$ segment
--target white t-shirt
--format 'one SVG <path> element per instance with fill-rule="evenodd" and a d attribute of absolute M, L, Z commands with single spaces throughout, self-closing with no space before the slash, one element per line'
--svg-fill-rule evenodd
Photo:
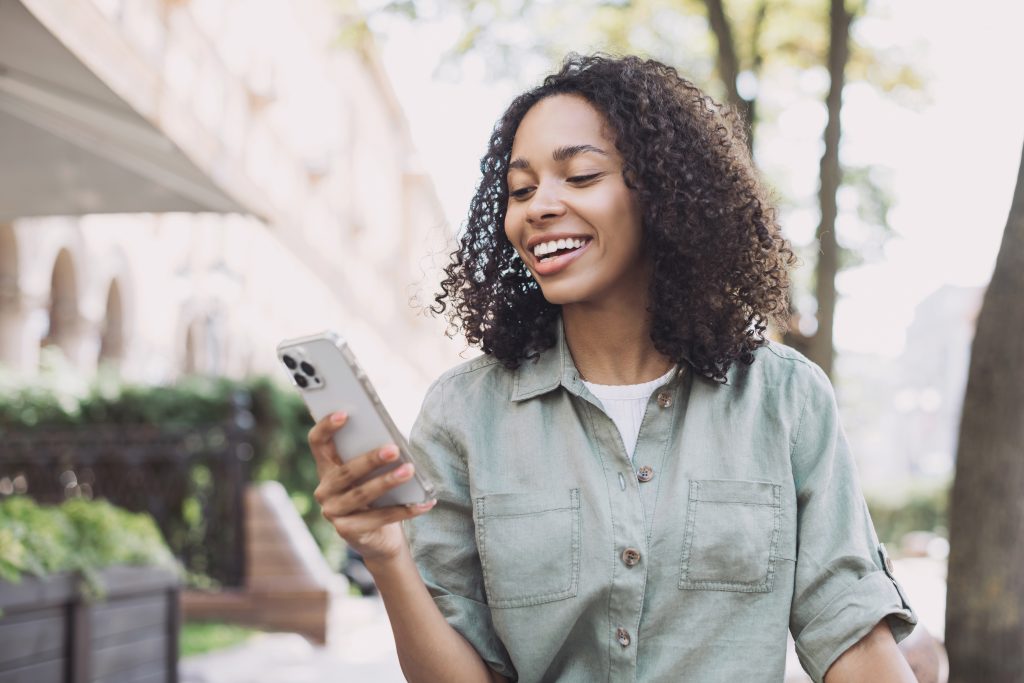
<path fill-rule="evenodd" d="M 592 394 L 598 399 L 607 414 L 617 426 L 627 453 L 632 460 L 640 428 L 645 412 L 647 403 L 653 391 L 668 380 L 676 368 L 672 367 L 665 375 L 645 383 L 626 385 L 604 385 L 583 381 Z"/>

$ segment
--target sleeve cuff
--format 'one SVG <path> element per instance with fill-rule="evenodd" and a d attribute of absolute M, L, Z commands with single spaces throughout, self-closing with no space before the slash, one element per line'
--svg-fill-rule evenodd
<path fill-rule="evenodd" d="M 514 682 L 518 680 L 517 674 L 509 659 L 503 644 L 494 634 L 489 607 L 485 604 L 460 596 L 449 593 L 433 597 L 435 603 L 449 624 L 466 639 L 490 668 Z"/>
<path fill-rule="evenodd" d="M 796 639 L 796 650 L 802 665 L 816 683 L 821 683 L 828 668 L 851 646 L 858 642 L 882 619 L 892 616 L 887 620 L 897 643 L 909 635 L 919 619 L 907 602 L 901 588 L 894 578 L 886 571 L 880 569 L 865 576 L 826 606 L 803 630 Z"/>

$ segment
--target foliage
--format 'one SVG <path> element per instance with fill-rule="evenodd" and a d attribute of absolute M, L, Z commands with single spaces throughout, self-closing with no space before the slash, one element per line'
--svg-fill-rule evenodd
<path fill-rule="evenodd" d="M 71 427 L 89 424 L 151 424 L 170 429 L 222 422 L 231 416 L 233 393 L 240 388 L 229 379 L 189 378 L 177 384 L 166 386 L 115 385 L 102 380 L 89 387 L 86 393 L 80 396 L 59 392 L 44 383 L 15 387 L 8 391 L 0 402 L 0 426 L 23 427 Z"/>
<path fill-rule="evenodd" d="M 487 63 L 490 78 L 512 78 L 522 87 L 534 81 L 539 73 L 553 70 L 567 52 L 600 50 L 651 57 L 680 68 L 683 74 L 720 100 L 726 99 L 725 86 L 715 64 L 717 41 L 708 24 L 708 0 L 588 0 L 572 3 L 555 3 L 538 0 L 447 0 L 439 3 L 420 0 L 386 0 L 370 5 L 366 19 L 361 12 L 346 12 L 341 19 L 343 36 L 359 27 L 365 35 L 371 29 L 386 39 L 390 21 L 440 21 L 449 19 L 453 13 L 461 18 L 461 34 L 453 41 L 439 66 L 441 73 L 458 71 L 461 61 L 471 53 Z M 757 79 L 777 77 L 788 72 L 812 69 L 825 64 L 829 41 L 828 3 L 821 0 L 732 0 L 724 3 L 740 72 Z M 919 105 L 924 80 L 912 65 L 916 57 L 911 46 L 880 44 L 877 27 L 887 20 L 881 11 L 867 30 L 853 29 L 847 79 L 866 83 L 909 106 Z M 857 17 L 869 16 L 869 3 L 855 0 L 846 8 Z"/>
<path fill-rule="evenodd" d="M 323 517 L 313 497 L 313 493 L 319 482 L 315 461 L 309 449 L 308 434 L 314 423 L 298 393 L 289 387 L 284 388 L 267 377 L 250 380 L 248 386 L 252 399 L 251 409 L 255 420 L 258 444 L 253 470 L 254 479 L 260 481 L 276 480 L 284 486 L 297 510 L 303 518 L 331 566 L 338 567 L 344 554 L 344 544 L 333 528 Z"/>
<path fill-rule="evenodd" d="M 38 429 L 52 427 L 83 427 L 89 425 L 153 425 L 168 431 L 202 432 L 211 427 L 234 420 L 237 426 L 254 431 L 254 452 L 250 465 L 252 478 L 257 481 L 276 480 L 283 484 L 332 566 L 339 566 L 343 552 L 343 543 L 321 514 L 311 495 L 319 482 L 315 463 L 309 451 L 307 436 L 313 422 L 299 395 L 264 376 L 238 380 L 220 377 L 190 377 L 170 385 L 130 385 L 107 376 L 101 376 L 90 385 L 59 386 L 44 378 L 23 386 L 0 376 L 0 439 L 5 429 Z M 185 501 L 184 510 L 190 536 L 201 534 L 204 523 L 197 497 L 215 485 L 205 467 L 191 469 L 193 496 Z M 189 585 L 205 583 L 206 577 L 191 573 Z"/>
<path fill-rule="evenodd" d="M 210 622 L 206 623 L 196 623 L 183 624 L 180 636 L 180 657 L 186 657 L 198 655 L 236 645 L 245 641 L 261 631 L 236 625 Z"/>
<path fill-rule="evenodd" d="M 734 105 L 748 121 L 748 136 L 755 159 L 770 178 L 785 177 L 787 167 L 821 162 L 784 153 L 779 160 L 766 158 L 759 130 L 766 126 L 767 139 L 776 134 L 784 111 L 796 109 L 793 105 L 824 102 L 830 85 L 828 64 L 831 45 L 830 3 L 823 0 L 591 0 L 569 3 L 533 0 L 377 0 L 366 4 L 369 16 L 358 20 L 364 34 L 370 30 L 385 39 L 395 24 L 415 20 L 447 25 L 453 14 L 461 19 L 461 35 L 450 42 L 437 68 L 439 74 L 459 77 L 462 64 L 487 65 L 486 82 L 504 79 L 521 89 L 555 70 L 567 52 L 606 52 L 650 57 L 673 66 L 716 100 Z M 862 0 L 846 0 L 843 11 L 854 21 L 843 41 L 848 48 L 842 60 L 845 81 L 909 109 L 919 109 L 928 101 L 924 78 L 919 69 L 923 55 L 922 45 L 892 40 L 894 26 L 887 9 Z M 823 319 L 830 320 L 835 298 L 832 284 L 837 271 L 877 260 L 890 233 L 887 214 L 892 202 L 890 180 L 866 167 L 851 167 L 839 175 L 840 192 L 861 201 L 843 204 L 837 217 L 818 228 L 841 239 L 835 265 L 826 253 L 827 271 L 794 278 L 796 301 L 794 314 L 810 307 L 808 297 L 799 291 L 808 276 Z M 819 196 L 802 187 L 777 186 L 781 206 L 809 209 L 813 204 L 826 219 L 830 215 L 821 204 L 831 202 L 831 184 L 825 183 L 826 194 Z M 821 250 L 816 241 L 807 246 L 805 262 L 813 268 Z M 824 352 L 811 344 L 804 349 L 829 371 Z M 808 343 L 798 334 L 785 339 L 795 345 Z"/>
<path fill-rule="evenodd" d="M 145 514 L 128 512 L 101 500 L 71 499 L 58 506 L 40 506 L 27 496 L 16 495 L 0 499 L 0 579 L 17 583 L 25 573 L 41 577 L 60 572 L 79 572 L 86 581 L 87 592 L 95 596 L 100 592 L 95 572 L 112 565 L 154 565 L 174 567 L 173 558 L 152 518 Z"/>
<path fill-rule="evenodd" d="M 914 489 L 897 500 L 893 500 L 868 497 L 868 505 L 879 539 L 883 542 L 897 545 L 904 535 L 913 531 L 929 531 L 943 537 L 948 537 L 948 518 L 949 484 Z"/>
<path fill-rule="evenodd" d="M 77 559 L 71 551 L 74 540 L 71 522 L 59 507 L 39 506 L 30 498 L 23 496 L 14 496 L 0 500 L 0 579 L 17 583 L 23 573 L 42 576 L 61 571 L 77 569 Z"/>

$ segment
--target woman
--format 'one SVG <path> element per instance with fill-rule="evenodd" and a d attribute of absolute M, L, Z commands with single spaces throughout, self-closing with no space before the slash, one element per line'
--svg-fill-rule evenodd
<path fill-rule="evenodd" d="M 873 530 L 838 419 L 832 387 L 823 372 L 796 351 L 763 338 L 768 320 L 785 318 L 791 248 L 783 238 L 747 151 L 741 119 L 657 61 L 571 56 L 558 72 L 513 102 L 494 129 L 466 229 L 436 301 L 483 355 L 447 372 L 431 386 L 409 440 L 417 465 L 437 486 L 437 505 L 369 511 L 365 504 L 410 476 L 407 466 L 357 487 L 351 483 L 395 455 L 391 445 L 340 466 L 329 440 L 344 418 L 316 425 L 309 438 L 322 470 L 316 497 L 342 537 L 361 552 L 377 583 L 390 617 L 403 670 L 410 681 L 782 681 L 788 630 L 793 633 L 801 663 L 816 681 L 914 681 L 895 644 L 917 623 Z"/>

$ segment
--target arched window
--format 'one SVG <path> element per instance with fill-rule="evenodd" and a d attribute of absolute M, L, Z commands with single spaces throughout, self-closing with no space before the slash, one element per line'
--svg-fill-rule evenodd
<path fill-rule="evenodd" d="M 48 329 L 40 343 L 41 347 L 58 346 L 70 357 L 78 325 L 78 308 L 76 275 L 71 256 L 67 249 L 62 249 L 56 259 L 52 274 L 48 322 Z"/>
<path fill-rule="evenodd" d="M 185 348 L 185 352 L 183 366 L 183 373 L 188 375 L 197 374 L 203 371 L 203 359 L 204 342 L 203 325 L 201 319 L 195 319 L 189 325 L 186 331 Z"/>
<path fill-rule="evenodd" d="M 115 279 L 111 282 L 108 292 L 106 306 L 106 312 L 102 329 L 98 359 L 99 364 L 116 369 L 120 367 L 124 354 L 124 328 L 122 299 L 119 282 Z"/>
<path fill-rule="evenodd" d="M 193 319 L 186 330 L 184 360 L 182 368 L 184 374 L 220 375 L 224 370 L 225 349 L 223 347 L 223 315 L 218 312 L 210 312 Z"/>

